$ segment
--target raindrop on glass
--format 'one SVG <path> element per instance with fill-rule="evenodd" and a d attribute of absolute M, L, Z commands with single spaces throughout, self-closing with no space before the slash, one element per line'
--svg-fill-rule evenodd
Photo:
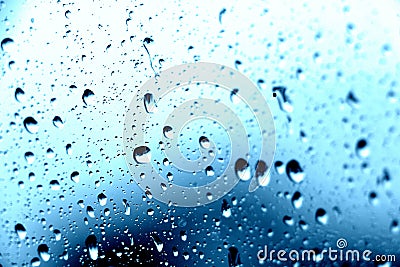
<path fill-rule="evenodd" d="M 147 93 L 144 96 L 144 103 L 145 109 L 147 113 L 153 113 L 157 111 L 157 107 L 153 94 Z"/>
<path fill-rule="evenodd" d="M 298 161 L 297 161 L 293 159 L 288 162 L 286 166 L 286 172 L 288 176 L 293 182 L 298 183 L 302 182 L 304 180 L 305 174 Z"/>
<path fill-rule="evenodd" d="M 241 158 L 237 160 L 235 164 L 235 172 L 238 178 L 242 180 L 242 181 L 246 181 L 250 179 L 251 177 L 251 172 L 250 167 L 247 161 Z"/>
<path fill-rule="evenodd" d="M 39 128 L 38 123 L 33 117 L 29 117 L 25 118 L 23 123 L 25 128 L 28 132 L 33 134 L 38 132 Z"/>
<path fill-rule="evenodd" d="M 328 222 L 328 215 L 324 209 L 320 208 L 318 209 L 317 209 L 315 217 L 317 223 L 321 224 L 322 225 L 326 225 Z"/>
<path fill-rule="evenodd" d="M 146 146 L 141 146 L 136 148 L 135 148 L 133 153 L 134 159 L 135 159 L 137 163 L 144 164 L 149 163 L 151 160 L 151 153 L 150 148 L 149 148 Z"/>

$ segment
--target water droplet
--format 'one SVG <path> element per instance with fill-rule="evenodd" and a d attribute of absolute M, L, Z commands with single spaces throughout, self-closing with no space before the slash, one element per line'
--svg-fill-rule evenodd
<path fill-rule="evenodd" d="M 399 233 L 400 230 L 398 221 L 397 220 L 393 220 L 390 226 L 390 231 L 394 234 L 395 234 Z"/>
<path fill-rule="evenodd" d="M 213 176 L 214 176 L 215 173 L 213 168 L 211 167 L 213 166 L 209 166 L 207 167 L 206 167 L 205 171 L 206 175 L 210 177 Z"/>
<path fill-rule="evenodd" d="M 235 88 L 235 89 L 232 90 L 230 94 L 230 99 L 232 103 L 236 105 L 237 104 L 239 104 L 241 100 L 239 96 L 238 95 L 239 90 Z"/>
<path fill-rule="evenodd" d="M 161 252 L 163 248 L 163 244 L 161 240 L 157 234 L 156 233 L 152 233 L 151 236 L 156 247 L 158 252 Z"/>
<path fill-rule="evenodd" d="M 293 182 L 298 183 L 302 182 L 304 180 L 305 174 L 302 169 L 298 161 L 297 161 L 293 159 L 288 162 L 286 166 L 286 172 L 288 176 Z"/>
<path fill-rule="evenodd" d="M 149 163 L 151 160 L 151 153 L 150 148 L 149 148 L 146 146 L 141 146 L 136 148 L 135 148 L 133 153 L 134 159 L 135 159 L 137 163 L 144 164 Z"/>
<path fill-rule="evenodd" d="M 98 196 L 98 200 L 100 205 L 103 206 L 105 206 L 107 202 L 107 198 L 105 194 L 104 193 L 100 193 Z"/>
<path fill-rule="evenodd" d="M 368 157 L 370 153 L 370 150 L 369 150 L 367 141 L 365 139 L 361 139 L 357 142 L 356 147 L 356 152 L 359 157 L 364 158 Z"/>
<path fill-rule="evenodd" d="M 264 161 L 260 160 L 259 160 L 256 165 L 255 173 L 255 177 L 257 180 L 259 185 L 263 186 L 267 186 L 269 184 L 270 180 L 270 176 L 268 172 L 268 167 L 266 163 Z"/>
<path fill-rule="evenodd" d="M 33 134 L 38 132 L 39 128 L 38 123 L 33 117 L 26 117 L 23 123 L 25 128 L 28 132 Z"/>
<path fill-rule="evenodd" d="M 324 209 L 320 208 L 318 209 L 317 209 L 315 217 L 316 218 L 316 222 L 322 225 L 326 225 L 328 222 L 328 215 Z"/>
<path fill-rule="evenodd" d="M 301 230 L 306 231 L 308 229 L 308 225 L 304 220 L 300 220 L 299 223 L 300 229 L 303 229 Z"/>
<path fill-rule="evenodd" d="M 228 261 L 229 267 L 236 267 L 241 265 L 242 263 L 240 259 L 240 254 L 237 248 L 235 247 L 230 247 L 228 250 Z"/>
<path fill-rule="evenodd" d="M 64 123 L 60 117 L 59 116 L 55 116 L 53 119 L 53 125 L 58 128 L 60 128 L 60 129 L 64 127 Z"/>
<path fill-rule="evenodd" d="M 90 235 L 86 238 L 85 242 L 86 248 L 87 246 L 89 256 L 91 260 L 97 260 L 98 256 L 98 252 L 97 239 L 95 235 Z"/>
<path fill-rule="evenodd" d="M 24 156 L 26 161 L 27 161 L 28 164 L 32 164 L 35 160 L 35 157 L 33 153 L 31 152 L 26 152 Z"/>
<path fill-rule="evenodd" d="M 241 158 L 237 160 L 235 164 L 235 172 L 238 178 L 242 180 L 242 181 L 246 181 L 250 179 L 251 177 L 251 172 L 250 167 L 246 160 L 245 160 Z"/>
<path fill-rule="evenodd" d="M 79 172 L 75 171 L 73 172 L 72 172 L 70 176 L 71 180 L 75 182 L 75 183 L 79 183 L 80 179 L 80 175 Z"/>
<path fill-rule="evenodd" d="M 298 209 L 302 206 L 303 200 L 304 199 L 300 192 L 297 191 L 293 194 L 292 199 L 292 204 L 294 208 Z"/>
<path fill-rule="evenodd" d="M 213 198 L 213 196 L 211 192 L 208 192 L 206 195 L 207 199 L 211 201 Z"/>
<path fill-rule="evenodd" d="M 27 232 L 25 228 L 22 224 L 19 223 L 15 225 L 15 231 L 20 239 L 22 240 L 26 238 Z"/>
<path fill-rule="evenodd" d="M 6 37 L 8 38 L 4 38 L 1 42 L 0 45 L 2 50 L 5 51 L 9 50 L 8 49 L 7 47 L 11 46 L 14 42 L 14 40 L 10 38 Z"/>
<path fill-rule="evenodd" d="M 178 249 L 175 247 L 172 248 L 173 255 L 174 257 L 178 257 L 179 253 Z"/>
<path fill-rule="evenodd" d="M 285 167 L 282 161 L 276 161 L 274 165 L 275 166 L 275 170 L 276 170 L 278 174 L 283 174 L 285 171 Z"/>
<path fill-rule="evenodd" d="M 125 199 L 123 199 L 123 204 L 125 208 L 124 213 L 124 214 L 128 216 L 130 215 L 130 205 L 129 205 L 127 200 Z"/>
<path fill-rule="evenodd" d="M 55 239 L 56 241 L 60 241 L 62 236 L 61 233 L 61 231 L 57 229 L 56 228 L 53 232 L 55 235 Z"/>
<path fill-rule="evenodd" d="M 91 218 L 95 218 L 95 214 L 94 210 L 91 206 L 87 206 L 86 210 L 89 217 Z"/>
<path fill-rule="evenodd" d="M 47 157 L 50 158 L 54 158 L 55 157 L 55 153 L 50 147 L 48 150 L 47 148 L 46 154 L 47 152 Z"/>
<path fill-rule="evenodd" d="M 164 166 L 169 166 L 170 164 L 169 160 L 166 158 L 164 158 L 163 163 Z"/>
<path fill-rule="evenodd" d="M 104 208 L 104 212 L 105 216 L 109 216 L 111 212 L 110 213 L 110 209 L 106 208 L 105 210 Z"/>
<path fill-rule="evenodd" d="M 93 105 L 95 102 L 95 94 L 90 89 L 86 89 L 82 95 L 82 99 L 85 105 Z"/>
<path fill-rule="evenodd" d="M 32 172 L 30 172 L 28 176 L 30 182 L 31 180 L 31 182 L 35 181 L 36 177 L 34 173 Z"/>
<path fill-rule="evenodd" d="M 50 182 L 50 186 L 51 190 L 56 190 L 54 191 L 59 190 L 60 190 L 60 185 L 58 181 L 56 180 L 51 180 Z"/>
<path fill-rule="evenodd" d="M 17 88 L 15 91 L 15 99 L 20 102 L 24 102 L 26 99 L 25 93 L 21 88 Z"/>
<path fill-rule="evenodd" d="M 153 113 L 157 112 L 157 107 L 153 94 L 147 93 L 144 96 L 144 105 L 147 113 Z"/>
<path fill-rule="evenodd" d="M 187 235 L 186 231 L 180 231 L 180 236 L 182 241 L 186 241 L 187 239 Z"/>
<path fill-rule="evenodd" d="M 201 147 L 205 149 L 209 149 L 211 145 L 211 144 L 210 140 L 206 137 L 205 136 L 201 136 L 199 139 L 199 143 Z"/>
<path fill-rule="evenodd" d="M 66 151 L 67 155 L 72 155 L 73 150 L 72 149 L 72 145 L 71 144 L 67 144 L 66 147 Z"/>
<path fill-rule="evenodd" d="M 221 208 L 222 216 L 226 218 L 229 218 L 231 215 L 232 214 L 230 205 L 229 204 L 227 201 L 228 200 L 223 199 L 222 207 Z"/>
<path fill-rule="evenodd" d="M 173 139 L 174 138 L 173 129 L 173 128 L 169 126 L 165 126 L 163 129 L 163 133 L 165 137 L 169 139 Z"/>
<path fill-rule="evenodd" d="M 374 206 L 378 205 L 379 201 L 378 200 L 377 194 L 374 192 L 370 192 L 369 197 L 369 203 Z"/>
<path fill-rule="evenodd" d="M 38 252 L 39 256 L 42 260 L 46 262 L 49 261 L 50 257 L 49 249 L 47 245 L 46 244 L 42 244 L 38 246 Z"/>
<path fill-rule="evenodd" d="M 153 209 L 149 209 L 148 208 L 147 213 L 149 216 L 153 216 L 154 214 L 154 210 Z"/>
<path fill-rule="evenodd" d="M 39 258 L 38 257 L 34 257 L 31 261 L 31 265 L 32 267 L 36 267 L 40 266 L 40 262 L 41 263 Z"/>
<path fill-rule="evenodd" d="M 294 225 L 294 221 L 292 217 L 285 215 L 283 218 L 284 225 L 285 224 L 288 226 L 292 226 Z"/>

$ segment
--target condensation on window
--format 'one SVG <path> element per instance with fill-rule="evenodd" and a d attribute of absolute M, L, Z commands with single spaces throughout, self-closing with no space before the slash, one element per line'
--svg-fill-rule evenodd
<path fill-rule="evenodd" d="M 15 1 L 1 0 L 0 5 L 0 167 L 0 266 L 265 266 L 289 264 L 278 260 L 265 261 L 257 259 L 257 252 L 262 249 L 313 250 L 318 257 L 325 248 L 337 248 L 337 239 L 346 239 L 349 249 L 370 250 L 375 254 L 399 255 L 400 160 L 398 150 L 399 145 L 400 7 L 397 1 L 188 1 Z M 123 134 L 126 109 L 136 93 L 147 80 L 176 65 L 197 62 L 212 62 L 230 67 L 244 74 L 256 85 L 272 112 L 276 131 L 276 156 L 264 185 L 249 193 L 247 177 L 225 196 L 207 205 L 189 208 L 160 203 L 149 190 L 142 190 L 133 178 L 125 161 Z M 176 163 L 142 148 L 137 155 L 140 161 L 152 161 L 165 178 L 164 189 L 171 183 L 190 185 L 204 184 L 217 178 L 230 156 L 229 139 L 223 126 L 203 120 L 175 134 L 173 124 L 162 130 L 166 138 L 178 133 L 182 140 L 179 148 L 185 158 L 197 158 L 201 149 L 209 149 L 213 136 L 219 138 L 215 164 L 198 173 L 175 171 Z M 163 113 L 163 105 L 156 107 L 150 96 L 146 99 L 148 111 Z M 166 100 L 178 104 L 185 93 L 177 92 Z M 237 91 L 233 90 L 226 98 L 235 103 Z M 321 266 L 333 263 L 326 258 L 319 261 Z M 247 175 L 245 162 L 241 175 Z M 217 87 L 210 94 L 218 95 Z"/>

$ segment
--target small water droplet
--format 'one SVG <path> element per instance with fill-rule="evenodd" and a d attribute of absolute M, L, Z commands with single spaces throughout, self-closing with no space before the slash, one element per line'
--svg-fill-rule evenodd
<path fill-rule="evenodd" d="M 61 187 L 58 181 L 56 180 L 51 180 L 50 182 L 50 186 L 51 190 L 57 191 L 55 190 L 60 190 Z"/>
<path fill-rule="evenodd" d="M 38 122 L 32 117 L 29 117 L 25 118 L 23 123 L 25 128 L 28 132 L 32 134 L 37 133 L 39 129 Z"/>
<path fill-rule="evenodd" d="M 38 246 L 38 252 L 39 256 L 42 260 L 46 262 L 49 261 L 50 257 L 49 249 L 47 245 L 46 244 L 42 244 Z"/>
<path fill-rule="evenodd" d="M 163 248 L 163 244 L 161 240 L 157 234 L 156 233 L 152 233 L 151 236 L 156 247 L 158 252 L 161 252 Z"/>
<path fill-rule="evenodd" d="M 400 233 L 399 232 L 400 230 L 398 221 L 397 220 L 393 220 L 391 223 L 390 227 L 390 231 L 394 234 Z"/>
<path fill-rule="evenodd" d="M 155 113 L 157 111 L 157 107 L 153 94 L 149 93 L 146 93 L 144 96 L 144 105 L 147 113 Z"/>
<path fill-rule="evenodd" d="M 237 160 L 235 164 L 235 172 L 238 178 L 242 180 L 242 181 L 246 181 L 250 179 L 251 177 L 251 172 L 250 167 L 247 161 L 241 158 Z"/>
<path fill-rule="evenodd" d="M 213 167 L 211 166 L 207 166 L 209 167 L 206 167 L 205 171 L 206 175 L 210 177 L 213 176 L 214 176 L 215 173 Z"/>
<path fill-rule="evenodd" d="M 292 217 L 285 215 L 283 218 L 284 225 L 285 224 L 288 226 L 292 226 L 294 225 L 294 221 Z"/>
<path fill-rule="evenodd" d="M 179 253 L 178 249 L 175 247 L 172 248 L 173 255 L 174 257 L 178 257 Z"/>
<path fill-rule="evenodd" d="M 59 116 L 55 116 L 53 119 L 53 125 L 58 128 L 62 128 L 64 127 L 64 123 L 60 117 Z"/>
<path fill-rule="evenodd" d="M 35 160 L 35 156 L 34 153 L 30 152 L 26 152 L 24 156 L 26 161 L 27 161 L 28 164 L 32 164 Z"/>
<path fill-rule="evenodd" d="M 41 263 L 39 258 L 38 257 L 34 257 L 31 261 L 31 265 L 32 267 L 36 267 L 40 266 Z"/>
<path fill-rule="evenodd" d="M 149 148 L 146 146 L 141 146 L 136 148 L 135 148 L 133 153 L 134 159 L 135 159 L 137 163 L 144 164 L 149 163 L 151 160 L 151 153 L 150 148 Z"/>
<path fill-rule="evenodd" d="M 237 104 L 239 104 L 241 100 L 239 96 L 238 95 L 239 89 L 236 88 L 232 90 L 230 94 L 230 99 L 232 103 L 236 105 Z"/>
<path fill-rule="evenodd" d="M 184 230 L 180 231 L 180 236 L 182 241 L 186 241 L 187 239 L 187 235 L 186 231 L 182 231 Z"/>
<path fill-rule="evenodd" d="M 304 199 L 300 192 L 298 191 L 297 191 L 293 194 L 292 199 L 292 204 L 295 209 L 299 209 L 303 204 L 303 199 Z"/>
<path fill-rule="evenodd" d="M 264 161 L 260 160 L 259 160 L 256 165 L 255 173 L 255 177 L 257 180 L 259 185 L 263 186 L 267 186 L 269 184 L 270 180 L 270 176 L 268 172 L 268 167 L 266 163 Z"/>
<path fill-rule="evenodd" d="M 66 151 L 67 155 L 72 155 L 73 150 L 72 149 L 72 145 L 71 144 L 67 144 L 66 147 Z"/>
<path fill-rule="evenodd" d="M 15 99 L 19 102 L 24 102 L 26 99 L 25 93 L 21 88 L 17 88 L 15 91 Z"/>
<path fill-rule="evenodd" d="M 15 226 L 15 231 L 20 239 L 22 240 L 26 238 L 27 232 L 25 228 L 22 224 L 18 223 Z"/>
<path fill-rule="evenodd" d="M 210 140 L 206 137 L 205 136 L 201 136 L 199 139 L 199 143 L 201 147 L 205 149 L 209 149 L 211 145 L 211 144 Z"/>
<path fill-rule="evenodd" d="M 86 89 L 82 95 L 82 99 L 85 105 L 91 105 L 95 104 L 95 96 L 94 92 L 89 89 Z"/>
<path fill-rule="evenodd" d="M 86 210 L 89 217 L 91 218 L 95 218 L 95 214 L 94 210 L 91 206 L 87 206 Z"/>
<path fill-rule="evenodd" d="M 55 152 L 50 148 L 48 149 L 47 149 L 46 153 L 48 158 L 50 159 L 55 157 Z"/>
<path fill-rule="evenodd" d="M 147 213 L 149 216 L 153 216 L 154 214 L 154 209 L 149 209 L 148 208 Z"/>
<path fill-rule="evenodd" d="M 369 203 L 374 206 L 377 206 L 379 202 L 378 199 L 377 194 L 374 192 L 370 192 L 369 197 L 368 195 L 369 199 Z"/>
<path fill-rule="evenodd" d="M 356 145 L 356 152 L 359 157 L 364 158 L 368 157 L 370 154 L 370 150 L 369 150 L 367 141 L 364 139 L 359 139 Z"/>
<path fill-rule="evenodd" d="M 301 230 L 306 231 L 308 229 L 308 225 L 304 220 L 300 220 L 299 223 L 300 229 L 303 229 Z"/>
<path fill-rule="evenodd" d="M 282 161 L 276 161 L 274 165 L 275 166 L 275 170 L 276 170 L 278 174 L 283 174 L 285 171 L 285 167 Z"/>
<path fill-rule="evenodd" d="M 165 137 L 169 139 L 173 139 L 174 138 L 173 129 L 173 128 L 169 126 L 165 126 L 163 129 L 163 133 Z"/>
<path fill-rule="evenodd" d="M 56 228 L 53 232 L 55 235 L 55 239 L 56 241 L 60 241 L 62 236 L 61 233 L 61 231 L 57 229 Z"/>
<path fill-rule="evenodd" d="M 328 215 L 324 209 L 320 208 L 318 209 L 317 209 L 315 217 L 316 218 L 316 222 L 322 225 L 326 225 L 328 222 Z"/>
<path fill-rule="evenodd" d="M 305 174 L 298 161 L 297 161 L 293 159 L 288 162 L 286 166 L 286 172 L 288 176 L 293 182 L 298 183 L 302 182 L 304 180 Z"/>
<path fill-rule="evenodd" d="M 226 201 L 228 200 L 223 199 L 223 201 L 221 209 L 223 217 L 228 218 L 231 216 L 232 212 L 231 213 L 231 208 L 228 202 Z"/>
<path fill-rule="evenodd" d="M 86 248 L 87 246 L 89 256 L 91 260 L 97 260 L 98 258 L 98 252 L 97 239 L 95 235 L 90 235 L 86 238 L 85 242 Z"/>
<path fill-rule="evenodd" d="M 70 176 L 71 180 L 75 182 L 75 183 L 79 183 L 80 179 L 80 175 L 79 172 L 75 171 L 73 172 L 72 172 Z"/>
<path fill-rule="evenodd" d="M 237 248 L 235 247 L 230 247 L 228 250 L 228 261 L 229 267 L 236 267 L 241 265 L 242 263 L 240 258 L 240 254 Z"/>
<path fill-rule="evenodd" d="M 6 37 L 8 38 L 4 38 L 1 42 L 0 45 L 2 50 L 8 52 L 7 50 L 9 49 L 7 47 L 11 46 L 14 42 L 14 40 L 10 38 Z"/>
<path fill-rule="evenodd" d="M 100 205 L 103 206 L 105 206 L 107 202 L 107 198 L 105 194 L 104 193 L 100 193 L 98 196 L 98 200 Z"/>

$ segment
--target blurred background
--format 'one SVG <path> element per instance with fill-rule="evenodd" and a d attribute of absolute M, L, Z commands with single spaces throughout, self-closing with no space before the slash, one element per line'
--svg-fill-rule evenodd
<path fill-rule="evenodd" d="M 399 259 L 400 159 L 399 152 L 400 3 L 396 1 L 184 1 L 4 1 L 0 2 L 0 171 L 0 266 L 292 266 L 372 266 L 376 265 L 397 266 L 395 262 L 332 262 L 327 259 L 305 262 L 258 261 L 256 253 L 266 245 L 272 249 L 314 249 L 317 253 L 328 247 L 336 248 L 338 238 L 347 239 L 349 249 L 371 250 L 374 254 L 396 255 Z M 241 182 L 224 198 L 206 206 L 187 208 L 168 206 L 145 194 L 133 180 L 125 162 L 122 135 L 126 109 L 140 86 L 162 70 L 180 64 L 199 61 L 212 62 L 236 68 L 256 84 L 270 107 L 275 119 L 277 147 L 268 185 L 249 194 L 247 183 Z M 185 142 L 189 150 L 198 150 L 198 143 Z M 224 131 L 204 122 L 211 131 Z M 188 175 L 187 179 L 196 183 L 197 176 Z M 197 131 L 189 135 L 198 141 Z"/>

